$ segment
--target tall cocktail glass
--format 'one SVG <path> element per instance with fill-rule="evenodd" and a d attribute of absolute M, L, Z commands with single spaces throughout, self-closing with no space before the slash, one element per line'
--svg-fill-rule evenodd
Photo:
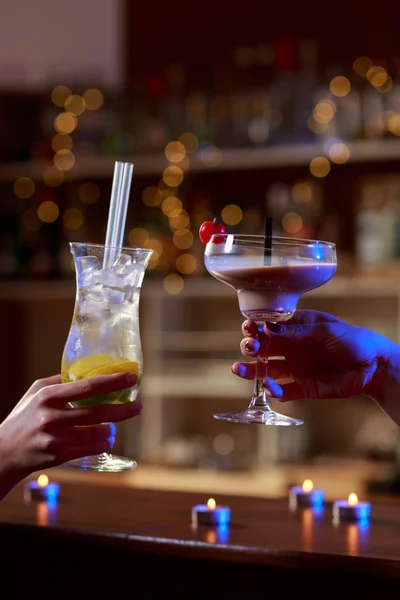
<path fill-rule="evenodd" d="M 135 373 L 139 377 L 134 387 L 94 397 L 74 403 L 72 407 L 133 402 L 137 397 L 143 373 L 143 359 L 139 325 L 139 302 L 142 283 L 152 250 L 136 248 L 118 248 L 117 259 L 114 265 L 108 268 L 103 268 L 104 251 L 110 249 L 102 245 L 79 243 L 70 243 L 76 274 L 76 295 L 72 321 L 62 357 L 61 373 L 63 382 L 73 381 L 99 375 L 126 372 Z M 97 471 L 119 471 L 133 469 L 137 466 L 134 460 L 105 453 L 69 462 L 67 465 Z"/>
<path fill-rule="evenodd" d="M 332 278 L 336 270 L 337 261 L 335 244 L 323 241 L 274 237 L 269 239 L 261 235 L 214 234 L 205 247 L 205 267 L 212 276 L 235 289 L 238 295 L 239 307 L 243 317 L 254 320 L 261 332 L 265 322 L 275 323 L 287 321 L 293 316 L 299 299 L 302 294 L 325 284 Z M 263 384 L 260 376 L 255 379 L 253 394 L 248 408 L 238 412 L 215 414 L 215 418 L 228 421 L 251 424 L 277 425 L 281 426 L 300 425 L 303 421 L 276 412 L 270 408 L 268 397 L 269 393 Z M 263 373 L 264 378 L 267 371 L 267 364 L 261 371 L 260 364 L 263 358 L 257 357 L 257 374 Z"/>

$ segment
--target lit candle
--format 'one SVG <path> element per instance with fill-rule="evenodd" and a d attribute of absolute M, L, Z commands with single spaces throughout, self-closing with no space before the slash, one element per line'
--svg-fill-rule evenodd
<path fill-rule="evenodd" d="M 24 497 L 26 501 L 34 500 L 39 501 L 52 501 L 57 500 L 60 488 L 59 484 L 53 482 L 49 482 L 49 478 L 44 473 L 38 477 L 38 479 L 27 482 L 24 488 Z"/>
<path fill-rule="evenodd" d="M 351 492 L 347 500 L 338 500 L 333 503 L 333 521 L 337 523 L 341 521 L 366 521 L 370 518 L 371 506 L 369 502 L 360 502 L 356 494 Z"/>
<path fill-rule="evenodd" d="M 199 525 L 225 525 L 229 523 L 230 519 L 230 507 L 217 505 L 215 499 L 211 498 L 207 502 L 207 504 L 199 504 L 192 507 L 192 524 L 196 526 Z"/>
<path fill-rule="evenodd" d="M 312 480 L 306 479 L 301 486 L 292 487 L 289 492 L 289 505 L 290 509 L 296 509 L 299 507 L 323 507 L 325 496 L 323 489 L 315 489 Z"/>

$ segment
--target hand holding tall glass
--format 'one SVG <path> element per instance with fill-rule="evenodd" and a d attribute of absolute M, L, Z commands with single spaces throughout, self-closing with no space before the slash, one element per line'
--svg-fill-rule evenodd
<path fill-rule="evenodd" d="M 76 292 L 74 312 L 62 359 L 62 382 L 68 382 L 103 375 L 129 372 L 137 376 L 137 382 L 133 387 L 73 403 L 72 408 L 102 404 L 118 404 L 135 401 L 141 382 L 143 370 L 143 360 L 139 326 L 139 300 L 143 278 L 153 250 L 138 248 L 124 248 L 122 245 L 133 165 L 116 162 L 115 166 L 105 244 L 70 243 L 76 274 Z M 133 469 L 138 465 L 132 459 L 104 453 L 97 456 L 89 456 L 65 464 L 69 466 L 92 470 L 113 472 Z"/>
<path fill-rule="evenodd" d="M 243 316 L 256 322 L 260 332 L 266 322 L 277 323 L 286 321 L 293 316 L 300 296 L 306 292 L 324 285 L 332 278 L 336 270 L 337 261 L 335 244 L 323 241 L 272 237 L 267 241 L 264 235 L 217 234 L 213 234 L 205 249 L 205 266 L 209 273 L 217 279 L 235 289 L 238 295 L 239 307 Z M 270 408 L 268 397 L 271 395 L 263 383 L 260 375 L 261 358 L 257 357 L 257 373 L 252 397 L 248 408 L 241 411 L 213 415 L 218 419 L 234 422 L 250 424 L 254 423 L 267 425 L 284 426 L 301 425 L 303 421 L 276 412 Z M 267 375 L 267 363 L 262 370 L 264 381 Z M 270 249 L 266 257 L 267 245 Z"/>

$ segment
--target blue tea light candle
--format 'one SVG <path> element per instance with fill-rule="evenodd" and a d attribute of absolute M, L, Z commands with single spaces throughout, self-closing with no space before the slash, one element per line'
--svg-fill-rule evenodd
<path fill-rule="evenodd" d="M 333 520 L 336 524 L 342 521 L 361 522 L 365 522 L 369 520 L 371 511 L 371 504 L 368 502 L 360 502 L 356 494 L 351 492 L 347 500 L 338 500 L 333 503 Z"/>
<path fill-rule="evenodd" d="M 217 505 L 215 499 L 211 498 L 207 501 L 207 504 L 199 504 L 192 507 L 192 523 L 194 526 L 201 525 L 207 525 L 216 526 L 227 525 L 230 521 L 230 515 L 231 511 L 230 507 Z"/>
<path fill-rule="evenodd" d="M 56 501 L 58 497 L 60 489 L 60 485 L 54 482 L 49 482 L 49 478 L 45 474 L 41 474 L 37 480 L 33 480 L 26 483 L 24 489 L 24 497 L 26 501 Z"/>
<path fill-rule="evenodd" d="M 310 479 L 306 479 L 301 486 L 292 487 L 289 492 L 289 505 L 290 509 L 294 510 L 300 507 L 309 507 L 320 508 L 323 506 L 325 499 L 325 494 L 323 490 L 314 488 L 314 484 Z"/>

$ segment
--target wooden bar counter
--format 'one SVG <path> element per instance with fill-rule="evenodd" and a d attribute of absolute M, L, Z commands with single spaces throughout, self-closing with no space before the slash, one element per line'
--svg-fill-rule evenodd
<path fill-rule="evenodd" d="M 111 591 L 122 591 L 136 598 L 237 598 L 256 593 L 267 597 L 272 592 L 286 599 L 293 593 L 307 594 L 312 598 L 315 593 L 340 593 L 347 598 L 350 586 L 355 582 L 358 594 L 365 593 L 369 597 L 374 589 L 386 592 L 400 586 L 400 500 L 372 501 L 372 516 L 368 527 L 350 523 L 332 524 L 332 503 L 327 503 L 320 514 L 308 508 L 290 512 L 287 498 L 276 499 L 218 495 L 217 502 L 231 507 L 231 522 L 228 528 L 203 526 L 193 527 L 191 523 L 192 505 L 206 502 L 211 495 L 161 490 L 136 489 L 120 484 L 102 485 L 80 480 L 61 482 L 60 497 L 55 504 L 23 500 L 23 484 L 18 485 L 0 504 L 0 534 L 2 542 L 2 582 L 10 584 L 10 592 L 1 598 L 21 598 L 30 589 L 34 598 L 39 597 L 34 591 L 48 588 L 47 596 L 64 598 L 67 592 L 75 597 L 107 597 Z"/>

